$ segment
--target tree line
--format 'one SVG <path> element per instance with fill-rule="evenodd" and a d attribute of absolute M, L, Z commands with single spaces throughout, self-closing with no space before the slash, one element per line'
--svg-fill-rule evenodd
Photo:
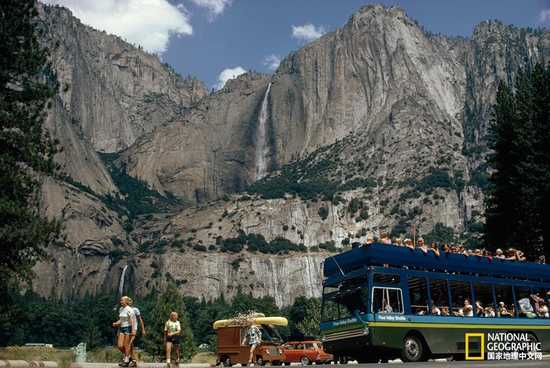
<path fill-rule="evenodd" d="M 164 351 L 163 336 L 164 325 L 172 311 L 177 311 L 182 328 L 180 349 L 182 359 L 188 361 L 196 354 L 199 344 L 208 344 L 214 352 L 217 346 L 217 336 L 211 325 L 217 320 L 233 318 L 251 311 L 261 312 L 268 316 L 283 316 L 289 320 L 289 325 L 279 330 L 284 339 L 298 334 L 319 336 L 320 306 L 320 299 L 300 296 L 290 306 L 278 308 L 273 297 L 268 296 L 256 298 L 239 290 L 234 298 L 227 300 L 223 294 L 213 300 L 198 299 L 194 297 L 182 296 L 174 283 L 168 283 L 162 292 L 153 291 L 145 297 L 136 297 L 129 290 L 125 294 L 132 298 L 135 306 L 140 310 L 147 334 L 143 338 L 139 332 L 136 337 L 135 346 L 145 349 L 148 355 L 155 356 Z M 52 296 L 44 298 L 31 291 L 22 294 L 15 288 L 11 290 L 13 302 L 10 308 L 0 315 L 0 346 L 21 346 L 27 343 L 50 343 L 57 347 L 73 347 L 84 341 L 88 350 L 102 349 L 108 346 L 116 346 L 116 329 L 111 326 L 118 318 L 120 295 L 113 291 L 92 295 L 87 294 L 79 301 L 63 301 Z"/>

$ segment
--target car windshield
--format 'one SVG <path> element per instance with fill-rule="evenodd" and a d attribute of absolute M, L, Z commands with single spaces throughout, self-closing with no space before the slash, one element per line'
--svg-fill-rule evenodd
<path fill-rule="evenodd" d="M 261 326 L 262 336 L 262 341 L 266 341 L 264 342 L 271 341 L 277 343 L 277 342 L 281 344 L 282 340 L 279 334 L 273 325 L 266 325 L 262 324 Z"/>

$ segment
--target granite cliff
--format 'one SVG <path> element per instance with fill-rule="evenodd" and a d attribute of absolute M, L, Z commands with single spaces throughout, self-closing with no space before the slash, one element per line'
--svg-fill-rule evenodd
<path fill-rule="evenodd" d="M 129 265 L 126 282 L 140 295 L 173 279 L 183 294 L 211 298 L 223 292 L 230 298 L 239 286 L 255 296 L 272 295 L 279 305 L 290 304 L 296 295 L 320 296 L 322 252 L 316 246 L 331 241 L 338 247 L 385 229 L 401 235 L 415 230 L 424 235 L 440 223 L 459 234 L 472 232 L 482 219 L 483 199 L 479 184 L 485 174 L 486 132 L 499 80 L 512 81 L 516 69 L 550 61 L 550 35 L 548 31 L 519 29 L 488 21 L 477 26 L 471 38 L 453 38 L 427 33 L 398 7 L 368 5 L 352 15 L 344 26 L 289 54 L 272 76 L 250 72 L 230 81 L 220 91 L 210 94 L 201 82 L 191 77 L 184 79 L 157 58 L 116 37 L 85 26 L 65 8 L 42 6 L 41 20 L 46 32 L 45 43 L 61 42 L 51 58 L 62 86 L 46 125 L 66 148 L 58 159 L 69 179 L 63 183 L 45 180 L 42 213 L 63 219 L 68 237 L 51 249 L 54 261 L 38 264 L 35 290 L 46 296 L 55 286 L 57 295 L 71 298 L 117 286 L 123 266 Z M 132 219 L 106 204 L 108 198 L 126 199 L 113 179 L 113 170 L 121 171 L 147 184 L 150 190 L 187 201 L 189 209 L 170 213 L 152 213 Z M 270 256 L 257 253 L 220 253 L 219 242 L 242 233 L 263 235 L 267 241 L 281 237 L 316 251 Z M 314 185 L 320 177 L 325 185 L 338 187 L 335 199 L 321 196 L 309 200 L 300 195 L 266 196 L 261 194 L 269 185 L 292 176 L 297 186 Z M 116 158 L 108 168 L 101 154 L 113 154 Z"/>

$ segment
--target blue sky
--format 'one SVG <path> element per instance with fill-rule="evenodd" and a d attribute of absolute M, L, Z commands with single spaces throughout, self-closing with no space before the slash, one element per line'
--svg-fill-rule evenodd
<path fill-rule="evenodd" d="M 471 37 L 474 27 L 485 20 L 496 20 L 519 27 L 544 28 L 550 29 L 550 0 L 403 0 L 399 1 L 381 0 L 377 1 L 363 0 L 40 0 L 45 3 L 62 5 L 72 10 L 74 15 L 84 23 L 116 35 L 157 55 L 184 77 L 193 76 L 202 81 L 208 89 L 219 89 L 229 78 L 249 70 L 271 75 L 280 60 L 303 45 L 345 24 L 349 17 L 364 5 L 376 3 L 388 6 L 399 5 L 409 17 L 429 31 L 450 36 Z"/>

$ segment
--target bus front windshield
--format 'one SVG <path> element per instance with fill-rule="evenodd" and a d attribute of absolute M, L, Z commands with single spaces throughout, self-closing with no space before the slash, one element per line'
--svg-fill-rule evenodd
<path fill-rule="evenodd" d="M 321 318 L 322 322 L 325 322 L 349 317 L 358 314 L 356 313 L 363 314 L 367 312 L 367 302 L 368 284 L 359 285 L 340 285 L 336 292 L 334 287 L 325 287 L 324 291 Z"/>

